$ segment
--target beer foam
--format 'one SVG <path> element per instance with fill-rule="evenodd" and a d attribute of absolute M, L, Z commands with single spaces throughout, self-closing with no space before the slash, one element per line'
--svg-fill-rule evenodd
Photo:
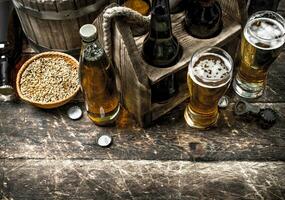
<path fill-rule="evenodd" d="M 190 77 L 191 77 L 193 81 L 197 82 L 197 84 L 202 85 L 205 87 L 214 87 L 221 86 L 225 84 L 230 80 L 231 76 L 230 72 L 231 70 L 231 65 L 229 61 L 222 57 L 216 54 L 210 53 L 205 53 L 195 62 L 193 68 L 191 73 L 190 71 Z"/>
<path fill-rule="evenodd" d="M 257 48 L 262 49 L 268 50 L 272 49 L 276 49 L 280 47 L 284 44 L 285 40 L 284 33 L 285 35 L 285 30 L 284 25 L 280 24 L 278 21 L 266 18 L 259 18 L 261 19 L 256 19 L 251 22 L 245 27 L 244 31 L 244 35 L 247 41 Z"/>

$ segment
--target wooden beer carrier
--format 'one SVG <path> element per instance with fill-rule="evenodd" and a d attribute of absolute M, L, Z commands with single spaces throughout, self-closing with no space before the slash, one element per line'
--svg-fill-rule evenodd
<path fill-rule="evenodd" d="M 242 0 L 219 0 L 221 6 L 223 11 L 223 19 L 224 27 L 221 33 L 217 36 L 211 39 L 197 39 L 187 34 L 183 27 L 184 12 L 172 15 L 172 21 L 173 33 L 177 38 L 183 48 L 183 56 L 177 64 L 168 68 L 156 68 L 147 64 L 141 57 L 141 51 L 143 42 L 146 35 L 133 38 L 130 27 L 122 18 L 117 18 L 114 24 L 112 38 L 113 44 L 113 60 L 118 70 L 121 81 L 121 90 L 123 98 L 123 104 L 134 116 L 141 126 L 145 127 L 151 124 L 151 122 L 163 115 L 187 99 L 189 95 L 186 78 L 187 68 L 192 55 L 197 49 L 206 46 L 217 46 L 226 49 L 236 60 L 239 44 L 239 38 L 242 28 L 242 24 L 247 16 L 245 10 L 245 2 Z M 151 100 L 152 91 L 151 90 L 151 85 L 156 84 L 171 74 L 175 75 L 179 81 L 179 91 L 177 95 L 170 99 L 165 103 L 153 103 Z M 103 18 L 101 13 L 94 23 L 98 27 L 99 39 L 103 45 L 103 31 L 102 26 Z"/>

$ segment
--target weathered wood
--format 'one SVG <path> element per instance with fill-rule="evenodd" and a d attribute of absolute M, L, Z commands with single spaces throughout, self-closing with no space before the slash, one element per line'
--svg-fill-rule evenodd
<path fill-rule="evenodd" d="M 5 160 L 1 159 L 0 162 L 0 198 L 3 199 L 4 199 L 4 184 L 5 186 L 4 181 L 4 166 Z"/>
<path fill-rule="evenodd" d="M 144 161 L 100 161 L 96 160 L 92 161 L 48 160 L 31 160 L 24 162 L 20 160 L 7 160 L 5 164 L 4 178 L 3 199 L 100 199 L 106 200 L 111 199 L 132 199 L 136 200 L 157 199 L 269 199 L 283 199 L 285 194 L 285 180 L 281 175 L 285 173 L 285 164 L 282 162 L 232 162 L 210 163 L 175 162 L 171 161 L 164 162 Z"/>
<path fill-rule="evenodd" d="M 221 119 L 217 128 L 206 131 L 202 131 L 189 128 L 184 121 L 183 115 L 186 104 L 186 102 L 165 116 L 156 121 L 152 127 L 147 129 L 141 129 L 127 116 L 122 116 L 118 123 L 117 127 L 111 128 L 101 128 L 96 126 L 88 119 L 86 115 L 79 121 L 73 121 L 67 118 L 65 112 L 70 105 L 67 105 L 59 109 L 50 111 L 41 110 L 22 103 L 13 104 L 1 103 L 0 110 L 1 110 L 0 123 L 1 129 L 0 134 L 3 136 L 0 143 L 6 145 L 2 152 L 0 150 L 0 158 L 44 158 L 61 159 L 65 158 L 74 159 L 131 159 L 138 160 L 142 159 L 151 160 L 194 160 L 205 161 L 238 160 L 285 160 L 285 103 L 265 104 L 258 104 L 261 106 L 271 107 L 278 111 L 280 118 L 276 125 L 269 130 L 265 131 L 259 128 L 255 122 L 248 123 L 236 118 L 233 114 L 231 105 L 227 110 L 221 110 Z M 115 140 L 110 149 L 103 149 L 95 144 L 99 135 L 104 133 L 111 134 Z M 84 104 L 79 104 L 82 108 Z M 17 127 L 12 125 L 17 123 Z"/>
<path fill-rule="evenodd" d="M 36 39 L 34 42 L 37 42 L 41 44 L 46 44 L 45 39 L 41 34 L 41 31 L 38 24 L 36 19 L 33 17 L 27 15 L 27 19 L 28 18 L 31 25 L 31 31 L 34 32 L 34 35 Z M 24 0 L 22 2 L 22 4 L 27 6 L 32 7 L 32 3 L 31 0 L 24 1 Z M 30 33 L 25 33 L 28 34 Z"/>
<path fill-rule="evenodd" d="M 58 45 L 56 44 L 54 35 L 52 35 L 52 31 L 51 28 L 50 23 L 45 21 L 46 20 L 37 19 L 37 20 L 40 30 L 44 30 L 45 31 L 41 31 L 42 36 L 46 39 L 47 43 L 42 45 L 50 49 L 54 46 Z M 42 3 L 40 3 L 34 0 L 33 3 L 38 11 L 45 11 L 47 7 Z"/>
<path fill-rule="evenodd" d="M 77 22 L 77 20 L 62 20 L 61 23 L 62 28 L 65 41 L 67 48 L 71 50 L 71 49 L 75 49 L 80 47 L 81 42 L 80 37 L 78 32 L 79 30 Z M 59 12 L 61 11 L 68 10 L 74 10 L 74 2 L 72 1 L 68 1 L 56 0 L 57 7 Z"/>
<path fill-rule="evenodd" d="M 50 31 L 53 36 L 54 43 L 53 44 L 51 47 L 51 48 L 58 49 L 68 49 L 66 42 L 63 36 L 63 29 L 62 25 L 60 21 L 50 21 L 46 22 L 48 23 L 50 27 Z M 59 12 L 59 11 L 57 7 L 56 0 L 51 0 L 53 1 L 45 1 L 44 7 L 45 9 L 46 10 Z"/>
<path fill-rule="evenodd" d="M 86 0 L 81 1 L 75 0 L 51 0 L 47 1 L 37 0 L 15 0 L 15 2 L 20 2 L 20 4 L 29 9 L 34 11 L 34 13 L 38 13 L 38 15 L 32 14 L 30 12 L 26 12 L 16 7 L 19 16 L 21 20 L 22 25 L 28 38 L 36 44 L 34 46 L 37 50 L 42 51 L 48 49 L 63 51 L 79 49 L 81 45 L 80 38 L 78 32 L 80 27 L 84 24 L 91 23 L 103 8 L 107 5 L 109 1 L 103 0 Z M 59 13 L 62 11 L 74 11 L 78 9 L 90 5 L 95 5 L 95 10 L 92 14 L 88 13 L 84 16 L 80 17 L 80 19 L 76 18 L 76 16 L 72 19 L 64 20 L 66 19 L 49 20 L 51 19 L 42 18 L 41 15 L 47 17 L 45 14 L 49 14 L 54 11 L 57 11 L 54 13 Z M 92 20 L 90 20 L 90 16 L 92 16 Z"/>
<path fill-rule="evenodd" d="M 21 25 L 23 29 L 23 31 L 27 34 L 25 35 L 29 35 L 29 36 L 32 40 L 37 42 L 37 40 L 34 32 L 30 21 L 29 16 L 22 11 L 16 9 L 17 14 L 21 23 Z M 19 0 L 19 2 L 20 2 L 24 5 L 25 5 L 23 0 Z"/>

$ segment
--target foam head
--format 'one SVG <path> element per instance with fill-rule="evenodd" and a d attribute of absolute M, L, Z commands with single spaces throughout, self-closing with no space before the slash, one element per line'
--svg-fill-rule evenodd
<path fill-rule="evenodd" d="M 244 30 L 244 35 L 248 42 L 255 46 L 255 47 L 267 50 L 268 49 L 276 49 L 280 47 L 284 44 L 285 40 L 285 25 L 280 22 L 280 21 L 276 19 L 272 19 L 268 17 L 261 17 L 259 18 L 255 18 L 249 21 L 246 26 Z M 275 17 L 279 17 L 278 15 Z"/>
<path fill-rule="evenodd" d="M 231 65 L 229 61 L 221 56 L 217 54 L 211 53 L 204 53 L 204 54 L 200 56 L 194 64 L 193 67 L 192 71 L 190 75 L 193 81 L 198 82 L 201 86 L 202 84 L 206 87 L 215 87 L 223 85 L 227 83 L 231 78 Z"/>

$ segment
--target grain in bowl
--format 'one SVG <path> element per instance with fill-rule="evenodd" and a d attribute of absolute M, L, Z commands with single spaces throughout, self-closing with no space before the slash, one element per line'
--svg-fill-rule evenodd
<path fill-rule="evenodd" d="M 62 105 L 71 99 L 77 93 L 79 89 L 78 72 L 78 62 L 72 57 L 68 55 L 62 53 L 56 52 L 46 52 L 48 53 L 43 53 L 36 56 L 31 59 L 24 64 L 17 77 L 17 89 L 20 97 L 24 100 L 43 108 L 53 108 Z"/>

